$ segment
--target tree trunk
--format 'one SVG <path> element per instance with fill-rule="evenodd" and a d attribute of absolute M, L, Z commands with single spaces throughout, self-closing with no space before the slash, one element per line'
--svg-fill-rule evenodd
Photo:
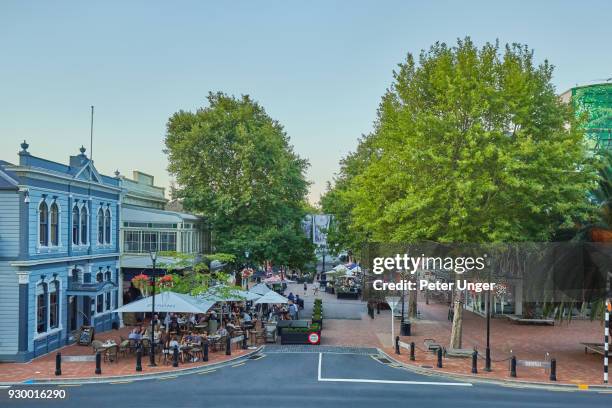
<path fill-rule="evenodd" d="M 449 347 L 452 349 L 458 349 L 462 348 L 462 321 L 463 301 L 459 300 L 459 296 L 455 296 L 458 300 L 455 301 L 454 308 L 454 315 L 452 325 L 450 344 Z"/>
<path fill-rule="evenodd" d="M 409 318 L 412 319 L 416 319 L 417 317 L 417 305 L 418 289 L 415 288 L 415 290 L 409 292 Z"/>

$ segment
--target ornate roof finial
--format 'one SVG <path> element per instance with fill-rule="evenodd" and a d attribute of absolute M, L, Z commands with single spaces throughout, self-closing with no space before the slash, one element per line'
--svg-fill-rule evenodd
<path fill-rule="evenodd" d="M 21 144 L 22 151 L 19 153 L 24 154 L 29 154 L 29 152 L 27 152 L 28 147 L 29 149 L 29 144 L 28 144 L 25 139 Z"/>
<path fill-rule="evenodd" d="M 84 157 L 86 149 L 86 148 L 82 145 L 79 150 L 82 156 L 83 155 Z"/>
<path fill-rule="evenodd" d="M 117 168 L 114 173 L 116 178 L 118 178 L 120 174 L 119 170 Z"/>

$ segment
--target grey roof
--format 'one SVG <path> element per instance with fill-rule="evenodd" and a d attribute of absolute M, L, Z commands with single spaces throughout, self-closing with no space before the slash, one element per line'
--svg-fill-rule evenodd
<path fill-rule="evenodd" d="M 2 160 L 0 160 L 0 189 L 8 189 L 13 190 L 17 189 L 18 182 L 17 181 L 14 173 L 10 171 L 6 170 L 6 165 L 11 166 L 12 164 Z"/>
<path fill-rule="evenodd" d="M 122 206 L 122 220 L 125 222 L 160 223 L 181 223 L 187 221 L 197 222 L 201 220 L 200 217 L 190 214 L 156 209 L 143 207 L 133 206 L 127 204 Z"/>

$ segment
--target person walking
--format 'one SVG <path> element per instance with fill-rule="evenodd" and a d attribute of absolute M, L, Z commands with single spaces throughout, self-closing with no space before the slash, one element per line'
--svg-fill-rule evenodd
<path fill-rule="evenodd" d="M 308 295 L 307 294 L 307 288 L 308 290 L 307 282 L 304 282 L 304 296 Z"/>

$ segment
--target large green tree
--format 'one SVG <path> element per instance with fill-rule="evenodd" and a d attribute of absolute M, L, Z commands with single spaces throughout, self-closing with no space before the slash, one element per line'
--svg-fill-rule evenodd
<path fill-rule="evenodd" d="M 422 241 L 483 243 L 492 242 L 547 241 L 558 228 L 586 217 L 593 208 L 587 196 L 596 183 L 597 173 L 587 153 L 583 130 L 571 107 L 560 101 L 551 82 L 553 67 L 546 62 L 536 66 L 531 49 L 514 43 L 503 48 L 489 42 L 479 49 L 467 38 L 453 46 L 437 43 L 419 55 L 418 62 L 410 54 L 394 73 L 394 81 L 382 99 L 373 133 L 364 139 L 355 153 L 345 159 L 335 185 L 322 200 L 324 210 L 345 217 L 345 222 L 336 224 L 351 245 L 355 246 L 355 239 L 371 239 L 378 242 L 418 242 Z M 461 348 L 461 296 L 456 303 L 450 347 Z"/>
<path fill-rule="evenodd" d="M 359 229 L 370 231 L 375 241 L 410 242 L 429 240 L 443 242 L 492 242 L 547 241 L 560 224 L 568 224 L 585 216 L 590 209 L 587 194 L 595 185 L 596 173 L 586 152 L 583 133 L 571 108 L 560 101 L 551 82 L 553 67 L 546 62 L 540 65 L 534 64 L 532 51 L 525 46 L 513 44 L 501 49 L 498 44 L 487 44 L 479 49 L 467 37 L 451 47 L 439 42 L 421 54 L 417 62 L 411 54 L 394 74 L 394 82 L 382 99 L 373 133 L 362 142 L 366 155 L 360 155 L 360 148 L 345 160 L 345 165 L 360 157 L 359 166 L 344 166 L 335 188 L 328 192 L 322 203 L 326 212 L 335 207 L 349 214 L 347 231 Z"/>
<path fill-rule="evenodd" d="M 201 214 L 209 220 L 212 228 L 216 250 L 236 255 L 238 261 L 246 262 L 244 251 L 249 251 L 249 261 L 261 262 L 265 260 L 294 267 L 301 267 L 313 257 L 313 251 L 299 225 L 305 214 L 305 199 L 309 185 L 304 176 L 308 163 L 294 152 L 288 137 L 280 124 L 268 116 L 264 109 L 248 96 L 237 98 L 220 93 L 211 93 L 208 97 L 209 105 L 194 112 L 179 111 L 168 120 L 165 142 L 170 172 L 176 177 L 177 185 L 176 194 L 182 199 L 186 208 Z"/>

